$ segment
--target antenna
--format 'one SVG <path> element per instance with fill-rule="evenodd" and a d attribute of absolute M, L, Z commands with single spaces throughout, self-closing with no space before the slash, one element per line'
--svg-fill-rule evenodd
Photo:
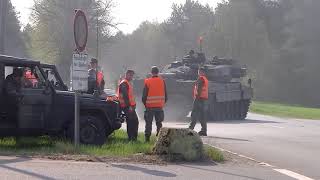
<path fill-rule="evenodd" d="M 202 48 L 203 38 L 204 37 L 200 36 L 198 42 L 199 40 L 199 50 L 202 54 Z"/>

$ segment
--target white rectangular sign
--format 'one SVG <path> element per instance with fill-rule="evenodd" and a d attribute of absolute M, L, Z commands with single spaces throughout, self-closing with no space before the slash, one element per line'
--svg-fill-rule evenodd
<path fill-rule="evenodd" d="M 75 53 L 74 55 L 73 53 L 72 72 L 72 90 L 75 91 L 87 91 L 88 89 L 88 55 L 86 54 L 80 53 Z"/>

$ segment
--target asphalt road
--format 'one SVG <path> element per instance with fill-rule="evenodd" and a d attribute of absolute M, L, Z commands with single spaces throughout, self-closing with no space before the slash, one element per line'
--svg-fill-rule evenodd
<path fill-rule="evenodd" d="M 276 179 L 291 180 L 293 179 L 267 168 L 250 164 L 224 164 L 218 165 L 211 163 L 189 164 L 181 164 L 161 166 L 157 165 L 143 165 L 123 163 L 102 163 L 82 162 L 60 161 L 54 161 L 31 159 L 15 157 L 0 157 L 0 169 L 1 179 L 19 180 L 22 179 L 44 179 L 49 180 L 58 179 L 101 180 L 105 179 L 120 180 L 161 180 L 165 179 L 190 180 L 210 180 L 214 179 L 233 180 L 272 180 Z"/>
<path fill-rule="evenodd" d="M 258 162 L 263 162 L 269 164 L 268 167 L 252 161 L 232 161 L 222 164 L 207 163 L 187 164 L 170 164 L 165 166 L 155 165 L 142 165 L 126 163 L 98 163 L 86 162 L 54 161 L 24 158 L 20 157 L 0 157 L 0 179 L 93 179 L 149 179 L 186 179 L 184 180 L 213 179 L 236 180 L 240 179 L 263 180 L 283 180 L 298 179 L 305 180 L 320 179 L 320 157 L 318 153 L 320 152 L 320 121 L 306 120 L 299 120 L 278 118 L 253 114 L 249 114 L 248 119 L 244 121 L 230 121 L 211 123 L 208 124 L 208 133 L 209 137 L 202 139 L 208 143 L 254 159 Z M 189 124 L 185 122 L 174 123 L 168 122 L 163 125 L 169 127 L 179 127 L 184 128 Z M 144 122 L 140 121 L 140 131 L 144 131 Z M 196 130 L 200 129 L 198 124 Z"/>
<path fill-rule="evenodd" d="M 212 123 L 208 124 L 208 137 L 203 139 L 208 143 L 254 159 L 258 161 L 268 163 L 276 168 L 288 170 L 313 179 L 320 179 L 320 120 L 299 120 L 295 119 L 279 118 L 254 114 L 249 114 L 247 120 L 241 121 L 228 121 Z M 170 127 L 187 127 L 187 123 L 165 123 L 165 126 Z M 195 130 L 200 131 L 199 123 Z"/>

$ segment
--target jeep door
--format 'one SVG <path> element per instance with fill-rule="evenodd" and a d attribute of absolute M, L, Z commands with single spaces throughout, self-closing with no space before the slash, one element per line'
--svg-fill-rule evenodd
<path fill-rule="evenodd" d="M 19 104 L 18 123 L 18 129 L 33 129 L 44 130 L 47 126 L 47 120 L 49 116 L 51 108 L 52 103 L 53 91 L 47 81 L 43 73 L 38 66 L 32 67 L 33 76 L 37 78 L 33 81 L 32 87 L 23 87 L 21 90 L 22 98 Z"/>

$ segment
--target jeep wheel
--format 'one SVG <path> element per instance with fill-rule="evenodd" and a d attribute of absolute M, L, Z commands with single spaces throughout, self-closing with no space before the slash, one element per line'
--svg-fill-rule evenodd
<path fill-rule="evenodd" d="M 98 117 L 90 116 L 81 116 L 80 119 L 80 132 L 79 134 L 80 138 L 80 142 L 84 144 L 101 145 L 102 145 L 105 143 L 106 139 L 106 130 L 100 119 Z"/>

